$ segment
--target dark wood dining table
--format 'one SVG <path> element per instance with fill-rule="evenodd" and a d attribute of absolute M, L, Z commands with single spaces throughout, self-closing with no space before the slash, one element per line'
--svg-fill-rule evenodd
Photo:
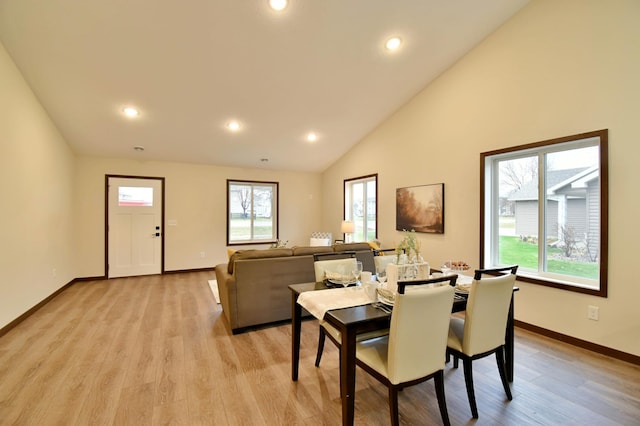
<path fill-rule="evenodd" d="M 355 406 L 356 347 L 356 338 L 358 334 L 389 327 L 391 314 L 375 307 L 371 304 L 357 306 L 327 311 L 323 319 L 340 331 L 342 337 L 340 359 L 340 385 L 342 405 L 342 425 L 353 425 Z M 300 341 L 302 318 L 302 308 L 297 302 L 298 296 L 303 292 L 329 289 L 323 282 L 288 285 L 292 295 L 292 380 L 297 382 L 299 370 Z M 505 338 L 505 361 L 508 381 L 513 382 L 514 344 L 514 328 L 513 295 L 512 297 Z M 453 304 L 452 313 L 466 310 L 466 298 L 455 298 Z M 514 291 L 519 290 L 515 286 Z"/>

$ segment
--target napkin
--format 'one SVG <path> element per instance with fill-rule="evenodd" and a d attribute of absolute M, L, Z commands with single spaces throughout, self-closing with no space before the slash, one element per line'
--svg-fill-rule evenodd
<path fill-rule="evenodd" d="M 326 279 L 335 280 L 342 280 L 343 276 L 344 275 L 338 272 L 325 271 L 325 277 Z"/>

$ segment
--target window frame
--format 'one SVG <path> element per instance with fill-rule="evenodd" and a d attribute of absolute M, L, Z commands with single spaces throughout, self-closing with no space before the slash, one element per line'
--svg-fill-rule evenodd
<path fill-rule="evenodd" d="M 226 211 L 227 233 L 227 246 L 266 244 L 274 244 L 279 238 L 279 182 L 234 179 L 227 179 L 227 206 Z M 255 239 L 252 233 L 249 240 L 231 240 L 231 189 L 232 185 L 246 185 L 252 188 L 256 186 L 272 186 L 272 192 L 271 210 L 273 231 L 271 237 L 267 239 Z M 253 204 L 253 190 L 252 193 L 252 201 L 250 209 L 251 213 L 254 213 Z M 252 223 L 251 228 L 253 230 L 253 224 L 254 214 L 250 214 L 250 218 Z"/>
<path fill-rule="evenodd" d="M 373 181 L 375 182 L 375 206 L 374 210 L 375 218 L 375 232 L 374 239 L 378 239 L 378 222 L 379 224 L 378 215 L 378 190 L 379 186 L 378 181 L 378 173 L 372 174 L 345 179 L 343 185 L 343 198 L 344 220 L 352 220 L 356 229 L 358 225 L 354 219 L 353 214 L 353 206 L 352 204 L 348 206 L 347 203 L 352 197 L 350 197 L 351 191 L 353 184 L 364 183 L 365 191 L 364 211 L 362 225 L 364 230 L 366 230 L 368 221 L 367 216 L 369 209 L 366 200 L 367 195 L 366 191 L 367 183 Z M 367 239 L 367 232 L 364 232 L 365 241 L 371 241 Z"/>
<path fill-rule="evenodd" d="M 566 144 L 568 151 L 572 143 L 579 147 L 584 140 L 599 138 L 599 142 L 592 145 L 598 147 L 599 155 L 599 187 L 600 205 L 599 226 L 600 230 L 599 253 L 599 274 L 598 278 L 599 288 L 586 286 L 578 281 L 547 276 L 520 270 L 518 272 L 518 280 L 534 284 L 607 298 L 608 292 L 608 129 L 594 131 L 568 136 L 481 153 L 480 158 L 480 260 L 481 269 L 496 266 L 492 260 L 495 256 L 494 249 L 496 243 L 497 227 L 498 196 L 492 195 L 498 193 L 498 183 L 493 162 L 499 159 L 535 154 L 554 150 L 550 147 Z M 539 214 L 544 214 L 545 203 L 538 202 Z M 540 172 L 538 174 L 539 182 L 543 182 Z M 542 261 L 539 256 L 538 265 L 539 270 Z M 543 232 L 539 226 L 538 235 Z M 545 218 L 538 221 L 544 223 Z M 544 253 L 543 247 L 539 253 Z M 542 166 L 538 165 L 539 172 Z"/>

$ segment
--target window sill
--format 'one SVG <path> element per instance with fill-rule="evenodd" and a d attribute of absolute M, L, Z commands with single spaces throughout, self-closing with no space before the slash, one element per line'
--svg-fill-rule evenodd
<path fill-rule="evenodd" d="M 598 288 L 581 283 L 574 283 L 537 275 L 533 274 L 529 274 L 525 271 L 522 272 L 518 271 L 517 280 L 520 281 L 543 286 L 574 292 L 607 298 L 607 293 L 606 289 Z"/>

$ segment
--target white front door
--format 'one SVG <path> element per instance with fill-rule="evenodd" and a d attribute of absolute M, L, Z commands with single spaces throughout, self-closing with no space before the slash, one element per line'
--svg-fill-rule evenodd
<path fill-rule="evenodd" d="M 108 278 L 143 275 L 160 274 L 162 270 L 162 193 L 163 180 L 159 179 L 147 179 L 108 177 L 108 196 L 108 257 L 107 274 Z"/>

